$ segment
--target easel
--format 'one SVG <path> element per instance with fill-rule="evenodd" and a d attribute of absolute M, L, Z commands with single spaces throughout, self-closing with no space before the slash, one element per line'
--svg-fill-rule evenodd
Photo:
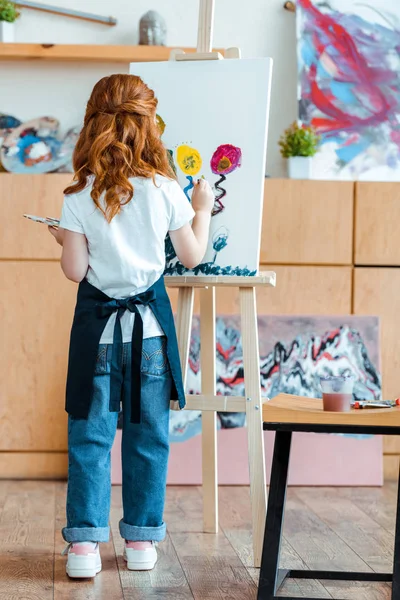
<path fill-rule="evenodd" d="M 275 286 L 275 273 L 268 272 L 256 277 L 166 277 L 167 287 L 179 288 L 177 320 L 177 332 L 184 383 L 186 382 L 195 288 L 200 288 L 200 313 L 201 375 L 202 395 L 187 395 L 187 409 L 202 411 L 203 516 L 204 532 L 218 533 L 217 426 L 217 412 L 245 412 L 247 421 L 249 463 L 252 515 L 254 566 L 260 567 L 266 510 L 266 483 L 262 418 L 262 405 L 259 364 L 259 352 L 256 305 L 256 288 L 262 286 Z M 216 396 L 216 318 L 215 299 L 216 287 L 239 287 L 245 390 L 245 396 Z M 170 60 L 219 60 L 224 59 L 219 52 L 212 52 L 212 32 L 215 0 L 200 0 L 197 53 L 187 55 L 181 50 L 172 51 Z M 225 58 L 240 58 L 240 49 L 231 48 L 225 51 Z"/>

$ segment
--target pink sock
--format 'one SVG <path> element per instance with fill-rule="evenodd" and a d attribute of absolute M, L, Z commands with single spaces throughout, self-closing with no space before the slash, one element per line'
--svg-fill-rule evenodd
<path fill-rule="evenodd" d="M 71 550 L 74 554 L 79 555 L 86 555 L 95 551 L 97 544 L 97 542 L 85 541 L 83 542 L 76 542 L 72 543 L 71 548 Z"/>
<path fill-rule="evenodd" d="M 147 549 L 152 548 L 152 542 L 150 541 L 132 541 L 126 540 L 126 547 L 131 549 L 138 550 L 145 550 Z"/>

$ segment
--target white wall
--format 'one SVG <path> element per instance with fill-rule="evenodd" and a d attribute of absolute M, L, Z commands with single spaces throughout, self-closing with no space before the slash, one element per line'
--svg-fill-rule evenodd
<path fill-rule="evenodd" d="M 274 60 L 273 86 L 268 147 L 267 172 L 273 176 L 281 176 L 285 171 L 285 166 L 278 152 L 277 141 L 282 131 L 296 116 L 296 66 L 295 43 L 295 16 L 283 9 L 283 0 L 216 0 L 216 9 L 214 35 L 214 45 L 219 47 L 240 46 L 244 57 L 271 56 Z M 112 27 L 25 9 L 16 24 L 16 42 L 44 43 L 138 44 L 138 20 L 149 9 L 157 10 L 166 18 L 168 29 L 167 45 L 172 46 L 196 46 L 198 2 L 193 0 L 70 0 L 49 0 L 48 4 L 72 8 L 118 18 L 118 25 Z M 111 64 L 96 65 L 85 63 L 51 63 L 35 61 L 0 62 L 0 112 L 12 114 L 23 120 L 43 115 L 55 116 L 60 119 L 62 131 L 81 122 L 87 98 L 94 83 L 103 76 L 115 72 L 128 72 L 128 66 Z"/>

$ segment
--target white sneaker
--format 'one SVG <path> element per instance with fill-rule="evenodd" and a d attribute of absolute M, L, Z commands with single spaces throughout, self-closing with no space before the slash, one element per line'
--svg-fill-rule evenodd
<path fill-rule="evenodd" d="M 77 542 L 73 543 L 70 543 L 63 552 L 63 554 L 68 553 L 66 568 L 67 575 L 71 578 L 91 578 L 101 571 L 102 567 L 99 548 L 99 544 L 94 542 Z"/>
<path fill-rule="evenodd" d="M 143 542 L 125 541 L 124 554 L 124 559 L 127 563 L 127 568 L 130 570 L 144 571 L 153 569 L 157 561 L 157 552 L 154 542 Z"/>

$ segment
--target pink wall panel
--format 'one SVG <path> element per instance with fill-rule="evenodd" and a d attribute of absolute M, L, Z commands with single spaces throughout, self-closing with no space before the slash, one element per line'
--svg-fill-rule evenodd
<path fill-rule="evenodd" d="M 363 439 L 323 434 L 310 434 L 300 433 L 293 436 L 289 481 L 290 485 L 328 486 L 379 486 L 383 484 L 383 463 L 382 440 L 380 436 Z M 247 444 L 247 428 L 218 431 L 219 473 L 219 484 L 243 485 L 249 483 Z M 197 485 L 201 483 L 201 436 L 195 436 L 184 442 L 171 444 L 171 449 L 168 479 L 168 484 L 181 485 Z M 118 431 L 112 454 L 112 483 L 121 484 L 120 443 L 121 431 Z M 265 437 L 265 448 L 267 475 L 269 481 L 273 447 L 274 433 L 266 432 Z"/>

